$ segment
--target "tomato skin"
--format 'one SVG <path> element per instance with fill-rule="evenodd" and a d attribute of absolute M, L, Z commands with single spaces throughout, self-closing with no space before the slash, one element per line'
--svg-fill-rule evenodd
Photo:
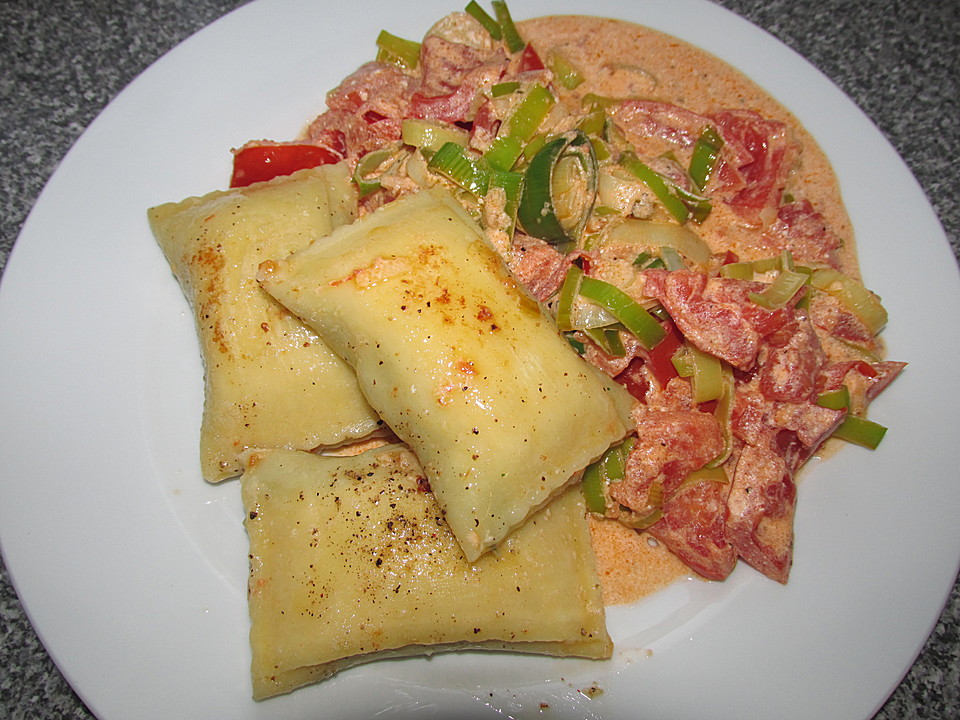
<path fill-rule="evenodd" d="M 877 370 L 871 365 L 865 361 L 857 361 L 856 369 L 859 373 L 869 378 L 874 378 L 878 376 Z"/>
<path fill-rule="evenodd" d="M 518 72 L 526 72 L 546 69 L 539 55 L 532 45 L 528 43 L 525 47 L 522 53 L 519 65 Z"/>
<path fill-rule="evenodd" d="M 321 146 L 306 144 L 279 144 L 275 145 L 253 145 L 242 148 L 234 154 L 233 172 L 230 183 L 231 188 L 247 186 L 253 183 L 269 180 L 279 176 L 285 176 L 302 169 L 337 163 L 342 159 L 338 154 Z"/>
<path fill-rule="evenodd" d="M 631 395 L 638 400 L 644 401 L 650 385 L 641 369 L 644 363 L 643 358 L 635 357 L 622 372 L 615 377 L 616 382 L 624 386 Z"/>
<path fill-rule="evenodd" d="M 670 379 L 678 376 L 672 361 L 672 357 L 682 344 L 682 337 L 672 322 L 664 324 L 668 334 L 651 350 L 647 354 L 647 364 L 662 388 L 666 387 Z"/>

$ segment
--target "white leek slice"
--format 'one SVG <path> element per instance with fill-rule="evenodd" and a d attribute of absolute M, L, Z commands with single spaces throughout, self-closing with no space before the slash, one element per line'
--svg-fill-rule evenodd
<path fill-rule="evenodd" d="M 603 240 L 604 246 L 627 246 L 634 247 L 639 251 L 645 249 L 673 248 L 697 266 L 705 267 L 711 259 L 711 250 L 705 241 L 687 227 L 672 223 L 630 218 L 624 218 L 615 223 L 612 223 Z"/>

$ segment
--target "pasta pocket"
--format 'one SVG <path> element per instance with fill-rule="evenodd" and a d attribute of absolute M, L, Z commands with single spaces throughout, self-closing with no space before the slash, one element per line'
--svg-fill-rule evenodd
<path fill-rule="evenodd" d="M 394 201 L 284 260 L 264 263 L 257 275 L 265 289 L 319 333 L 355 369 L 363 394 L 392 430 L 415 451 L 450 526 L 468 560 L 474 560 L 502 540 L 628 430 L 625 409 L 632 403 L 626 391 L 581 359 L 510 273 L 473 220 L 447 192 L 426 191 Z"/>
<path fill-rule="evenodd" d="M 423 472 L 413 453 L 403 445 L 389 445 L 344 459 L 291 450 L 251 450 L 243 455 L 247 468 L 240 480 L 250 546 L 249 610 L 251 618 L 252 676 L 255 699 L 264 699 L 322 679 L 348 667 L 385 657 L 428 654 L 459 649 L 485 649 L 605 659 L 612 653 L 582 497 L 576 488 L 569 488 L 493 551 L 471 565 L 465 559 L 432 494 L 423 489 Z"/>
<path fill-rule="evenodd" d="M 356 198 L 346 166 L 325 166 L 268 182 L 156 206 L 147 214 L 156 239 L 193 308 L 205 368 L 205 394 L 200 443 L 201 474 L 214 483 L 239 473 L 238 453 L 251 446 L 308 449 L 363 437 L 378 428 L 378 418 L 364 399 L 351 368 L 310 329 L 260 288 L 255 278 L 258 264 L 268 258 L 291 253 L 355 217 Z"/>

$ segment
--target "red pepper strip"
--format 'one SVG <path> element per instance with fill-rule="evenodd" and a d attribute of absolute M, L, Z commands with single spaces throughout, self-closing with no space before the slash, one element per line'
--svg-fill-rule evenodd
<path fill-rule="evenodd" d="M 277 145 L 254 145 L 243 148 L 235 153 L 230 187 L 244 187 L 256 182 L 266 181 L 275 177 L 287 175 L 302 169 L 340 162 L 342 158 L 336 153 L 323 147 L 306 144 L 281 144 Z"/>

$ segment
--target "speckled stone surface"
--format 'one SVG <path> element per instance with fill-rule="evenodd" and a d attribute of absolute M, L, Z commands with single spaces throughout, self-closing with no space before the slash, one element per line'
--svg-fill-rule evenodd
<path fill-rule="evenodd" d="M 61 0 L 56 3 L 37 3 L 33 0 L 2 0 L 0 10 L 0 273 L 28 212 L 52 171 L 83 130 L 121 89 L 172 46 L 240 4 L 237 0 Z M 927 194 L 960 258 L 960 33 L 960 1 L 907 0 L 719 0 L 721 4 L 762 27 L 807 58 L 853 98 L 901 154 Z M 24 720 L 92 717 L 52 663 L 25 616 L 4 568 L 0 565 L 0 718 Z M 883 720 L 960 718 L 960 588 L 958 584 L 919 658 L 876 717 Z M 952 308 L 951 321 L 956 321 L 960 308 Z"/>

